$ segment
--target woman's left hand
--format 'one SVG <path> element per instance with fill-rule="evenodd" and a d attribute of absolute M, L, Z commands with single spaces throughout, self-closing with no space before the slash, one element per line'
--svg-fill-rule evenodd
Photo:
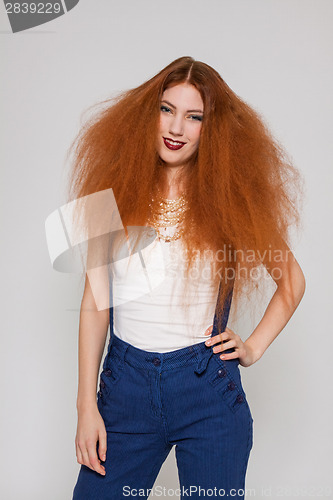
<path fill-rule="evenodd" d="M 254 353 L 250 347 L 245 343 L 242 340 L 238 334 L 236 334 L 230 329 L 226 327 L 225 331 L 219 334 L 215 335 L 206 341 L 205 344 L 211 347 L 215 345 L 212 352 L 217 353 L 221 352 L 220 358 L 226 360 L 232 359 L 239 358 L 239 362 L 242 366 L 247 367 L 251 365 L 256 362 L 256 358 Z M 212 333 L 213 325 L 206 330 L 205 335 L 209 335 Z M 235 351 L 231 353 L 227 353 L 221 354 L 225 350 L 229 349 L 234 347 Z M 222 343 L 222 341 L 225 341 L 228 340 L 228 342 Z"/>

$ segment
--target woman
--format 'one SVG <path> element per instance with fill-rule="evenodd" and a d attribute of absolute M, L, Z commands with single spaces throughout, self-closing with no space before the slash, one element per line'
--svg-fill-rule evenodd
<path fill-rule="evenodd" d="M 181 496 L 194 498 L 228 496 L 244 498 L 245 476 L 252 443 L 253 419 L 241 381 L 239 366 L 248 367 L 258 361 L 292 316 L 305 292 L 305 278 L 289 247 L 290 227 L 300 222 L 297 193 L 301 187 L 301 177 L 258 114 L 233 92 L 213 68 L 190 57 L 180 57 L 140 86 L 118 95 L 83 128 L 77 139 L 69 195 L 78 198 L 112 188 L 123 227 L 108 244 L 110 299 L 109 308 L 98 310 L 90 279 L 86 279 L 80 314 L 79 345 L 78 427 L 75 441 L 77 460 L 81 467 L 72 500 L 117 499 L 128 496 L 147 498 L 164 461 L 175 444 Z M 262 281 L 257 273 L 264 265 L 277 286 L 260 323 L 245 341 L 227 326 L 231 298 L 236 319 L 241 297 L 251 297 Z M 123 252 L 133 229 L 143 229 L 136 241 L 143 241 L 139 251 Z M 96 400 L 97 379 L 109 324 L 110 337 Z M 146 227 L 153 229 L 153 238 L 146 240 Z"/>

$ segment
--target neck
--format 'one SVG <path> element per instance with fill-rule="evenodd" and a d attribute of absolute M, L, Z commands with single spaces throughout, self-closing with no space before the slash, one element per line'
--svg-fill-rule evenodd
<path fill-rule="evenodd" d="M 172 167 L 164 166 L 164 181 L 159 188 L 160 195 L 165 198 L 172 200 L 177 198 L 181 196 L 183 192 L 184 188 L 182 179 L 180 179 L 181 167 Z"/>
<path fill-rule="evenodd" d="M 174 189 L 169 189 L 168 192 L 164 193 L 160 192 L 160 196 L 167 199 L 172 200 L 178 199 L 182 194 L 182 193 L 179 189 L 173 188 Z"/>

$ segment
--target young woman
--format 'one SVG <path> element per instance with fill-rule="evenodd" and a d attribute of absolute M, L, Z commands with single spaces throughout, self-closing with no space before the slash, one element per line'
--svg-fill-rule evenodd
<path fill-rule="evenodd" d="M 239 366 L 248 367 L 258 361 L 292 316 L 305 292 L 305 279 L 299 265 L 290 250 L 290 227 L 300 223 L 297 193 L 301 187 L 301 177 L 278 142 L 273 138 L 260 115 L 234 93 L 213 68 L 190 57 L 180 57 L 140 86 L 118 95 L 84 127 L 75 142 L 75 154 L 70 182 L 70 199 L 78 198 L 112 189 L 123 228 L 113 233 L 108 243 L 109 308 L 98 309 L 88 272 L 81 307 L 79 333 L 79 380 L 77 401 L 78 423 L 75 441 L 77 460 L 81 467 L 72 500 L 118 500 L 125 496 L 147 498 L 162 465 L 174 444 L 178 468 L 181 497 L 202 498 L 228 496 L 244 498 L 245 477 L 253 436 L 253 419 L 241 381 Z M 227 326 L 231 299 L 236 319 L 241 297 L 251 297 L 263 279 L 258 272 L 265 267 L 277 286 L 261 321 L 245 341 Z M 142 228 L 140 252 L 128 246 L 132 229 Z M 110 338 L 96 397 L 99 370 L 109 325 Z M 145 239 L 145 228 L 153 230 L 151 240 Z"/>

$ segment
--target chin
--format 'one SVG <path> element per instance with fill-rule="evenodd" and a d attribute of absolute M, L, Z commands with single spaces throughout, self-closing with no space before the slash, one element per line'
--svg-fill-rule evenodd
<path fill-rule="evenodd" d="M 186 159 L 173 159 L 173 160 L 169 158 L 161 157 L 162 161 L 166 164 L 171 167 L 173 166 L 177 166 L 182 165 L 186 162 Z"/>

